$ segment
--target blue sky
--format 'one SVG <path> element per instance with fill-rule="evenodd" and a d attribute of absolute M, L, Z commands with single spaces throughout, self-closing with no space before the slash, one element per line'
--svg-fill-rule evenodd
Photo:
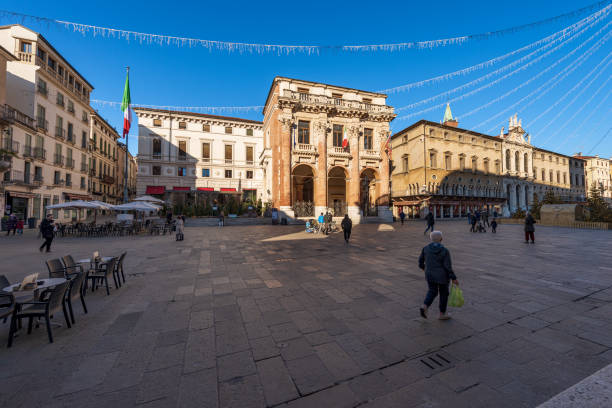
<path fill-rule="evenodd" d="M 509 52 L 553 33 L 579 20 L 583 15 L 495 38 L 440 48 L 391 52 L 356 52 L 326 51 L 316 55 L 291 55 L 232 53 L 195 47 L 162 46 L 80 34 L 52 24 L 25 21 L 24 25 L 42 33 L 95 87 L 92 99 L 121 101 L 126 65 L 131 67 L 132 102 L 137 104 L 188 106 L 241 106 L 262 105 L 274 76 L 281 75 L 374 91 L 402 85 L 461 69 Z M 382 3 L 326 1 L 294 2 L 182 2 L 178 7 L 165 1 L 123 2 L 65 0 L 61 2 L 34 1 L 2 5 L 7 10 L 55 19 L 143 32 L 226 41 L 284 44 L 362 44 L 428 40 L 497 30 L 554 16 L 591 4 L 595 0 L 494 2 L 484 1 L 386 2 Z M 587 154 L 612 126 L 612 80 L 612 65 L 604 61 L 612 51 L 612 39 L 606 42 L 558 85 L 519 114 L 535 145 L 568 154 L 580 151 Z M 526 96 L 562 70 L 607 33 L 612 25 L 570 57 L 513 94 L 462 120 L 462 115 L 523 84 L 567 54 L 612 20 L 609 15 L 605 20 L 532 66 L 476 94 L 451 104 L 453 114 L 459 118 L 460 127 L 498 134 L 510 115 L 533 98 L 528 98 L 514 109 L 481 127 L 475 127 Z M 388 96 L 388 104 L 398 108 L 464 84 L 520 58 L 526 51 L 491 67 L 460 77 Z M 422 118 L 437 121 L 443 117 L 444 107 L 417 116 L 392 122 L 392 131 L 398 131 Z M 121 130 L 122 116 L 118 108 L 93 105 L 112 124 Z M 402 112 L 399 116 L 441 103 L 479 87 L 506 74 L 509 70 L 481 83 L 435 102 Z M 612 157 L 612 135 L 611 131 L 592 153 Z M 262 120 L 261 111 L 222 114 Z M 135 125 L 130 135 L 130 150 L 135 153 L 137 129 Z M 0 23 L 22 23 L 17 19 L 3 18 Z M 563 96 L 584 78 L 584 82 L 568 95 Z M 562 101 L 547 113 L 541 114 L 557 101 Z"/>

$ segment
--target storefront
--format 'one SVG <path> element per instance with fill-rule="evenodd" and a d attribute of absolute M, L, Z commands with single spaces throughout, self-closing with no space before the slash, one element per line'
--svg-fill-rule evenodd
<path fill-rule="evenodd" d="M 11 191 L 6 191 L 5 200 L 5 206 L 4 211 L 5 215 L 14 214 L 21 220 L 26 220 L 30 215 L 29 209 L 32 204 L 31 201 L 35 196 L 35 195 L 31 193 Z"/>

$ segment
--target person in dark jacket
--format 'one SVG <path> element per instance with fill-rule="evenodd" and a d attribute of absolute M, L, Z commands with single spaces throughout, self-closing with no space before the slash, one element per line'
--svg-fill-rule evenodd
<path fill-rule="evenodd" d="M 424 236 L 430 229 L 433 233 L 434 229 L 435 219 L 432 212 L 430 211 L 429 211 L 425 218 L 425 219 L 427 223 L 427 227 L 425 231 L 424 232 Z"/>
<path fill-rule="evenodd" d="M 400 209 L 399 216 L 401 223 L 402 226 L 404 224 L 405 214 L 403 210 L 404 209 Z"/>
<path fill-rule="evenodd" d="M 492 233 L 496 233 L 496 229 L 498 224 L 497 223 L 496 218 L 493 218 L 493 221 L 491 223 Z"/>
<path fill-rule="evenodd" d="M 17 222 L 18 220 L 15 214 L 13 213 L 12 215 L 11 213 L 7 221 L 7 237 L 10 233 L 12 229 L 13 233 L 14 236 L 17 228 Z"/>
<path fill-rule="evenodd" d="M 329 235 L 330 230 L 331 232 L 331 227 L 333 219 L 332 215 L 328 210 L 325 216 L 325 231 L 326 235 Z"/>
<path fill-rule="evenodd" d="M 531 239 L 531 242 L 534 243 L 534 235 L 535 229 L 534 225 L 536 222 L 531 213 L 528 213 L 526 217 L 525 218 L 525 225 L 524 229 L 525 233 L 525 243 L 529 243 L 529 239 Z"/>
<path fill-rule="evenodd" d="M 470 231 L 473 232 L 477 232 L 476 226 L 477 220 L 478 219 L 474 216 L 472 216 L 471 219 L 471 227 Z"/>
<path fill-rule="evenodd" d="M 341 223 L 341 227 L 342 227 L 344 234 L 344 238 L 347 245 L 349 242 L 350 237 L 352 228 L 352 222 L 347 213 L 345 215 Z"/>
<path fill-rule="evenodd" d="M 51 245 L 54 235 L 54 229 L 53 216 L 49 213 L 46 217 L 41 223 L 39 228 L 42 236 L 45 240 L 39 249 L 41 253 L 46 245 L 46 252 L 50 252 Z"/>
<path fill-rule="evenodd" d="M 438 294 L 440 295 L 439 302 L 440 320 L 447 320 L 451 317 L 446 313 L 449 293 L 449 284 L 451 279 L 455 285 L 458 285 L 457 278 L 452 269 L 450 253 L 441 243 L 443 234 L 439 231 L 432 231 L 430 237 L 433 242 L 423 248 L 418 262 L 420 268 L 424 270 L 428 286 L 428 291 L 424 301 L 424 305 L 420 309 L 420 313 L 423 318 L 427 318 L 427 312 L 429 308 Z"/>

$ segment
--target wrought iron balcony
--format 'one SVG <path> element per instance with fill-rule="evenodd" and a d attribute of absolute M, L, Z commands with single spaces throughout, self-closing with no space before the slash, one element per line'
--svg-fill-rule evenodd
<path fill-rule="evenodd" d="M 81 164 L 81 172 L 86 173 L 88 169 L 87 168 L 87 163 L 83 162 Z"/>
<path fill-rule="evenodd" d="M 37 117 L 37 128 L 45 132 L 45 133 L 48 132 L 48 121 L 43 117 Z"/>
<path fill-rule="evenodd" d="M 15 154 L 19 152 L 19 142 L 15 141 L 14 141 L 10 138 L 2 138 L 1 143 L 1 148 L 5 150 Z"/>
<path fill-rule="evenodd" d="M 23 184 L 24 182 L 24 175 L 23 171 L 13 169 L 8 171 L 4 173 L 4 177 L 3 180 L 5 184 L 16 184 L 20 183 Z"/>
<path fill-rule="evenodd" d="M 48 90 L 46 86 L 41 86 L 43 85 L 39 84 L 37 86 L 37 92 L 41 94 L 46 97 L 47 97 L 48 93 Z"/>
<path fill-rule="evenodd" d="M 63 140 L 66 136 L 66 131 L 62 127 L 56 126 L 55 129 L 55 137 Z"/>
<path fill-rule="evenodd" d="M 74 169 L 74 163 L 75 165 L 74 159 L 70 158 L 67 158 L 66 161 L 66 168 Z"/>
<path fill-rule="evenodd" d="M 70 180 L 66 180 L 65 182 L 65 186 L 70 187 L 72 186 L 72 181 Z"/>
<path fill-rule="evenodd" d="M 35 130 L 34 119 L 13 108 L 7 104 L 0 106 L 0 118 L 8 122 L 13 123 L 19 123 L 24 125 Z"/>
<path fill-rule="evenodd" d="M 25 145 L 27 146 L 24 146 L 23 157 L 32 157 L 33 151 L 32 153 L 32 148 L 33 147 Z"/>
<path fill-rule="evenodd" d="M 40 160 L 45 160 L 46 158 L 46 149 L 38 147 L 34 147 L 33 150 L 33 157 Z"/>
<path fill-rule="evenodd" d="M 75 109 L 73 104 L 68 104 L 67 109 L 67 111 L 73 114 L 75 113 Z"/>
<path fill-rule="evenodd" d="M 57 105 L 62 107 L 62 109 L 65 105 L 65 103 L 63 99 L 64 98 L 59 98 L 59 96 L 56 100 L 56 103 Z"/>
<path fill-rule="evenodd" d="M 55 155 L 54 153 L 54 164 L 59 165 L 64 165 L 64 160 L 65 160 L 64 156 L 56 153 Z"/>

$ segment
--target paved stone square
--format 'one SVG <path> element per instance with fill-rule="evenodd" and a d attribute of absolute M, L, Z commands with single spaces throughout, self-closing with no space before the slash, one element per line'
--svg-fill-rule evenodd
<path fill-rule="evenodd" d="M 466 300 L 465 307 L 450 310 L 454 319 L 444 322 L 417 316 L 426 288 L 422 271 L 415 266 L 422 246 L 427 243 L 423 223 L 355 226 L 350 247 L 345 246 L 340 233 L 317 239 L 300 232 L 304 226 L 186 227 L 185 241 L 175 243 L 170 236 L 107 238 L 61 238 L 54 240 L 52 257 L 71 253 L 78 259 L 99 250 L 104 257 L 127 249 L 125 285 L 108 296 L 101 290 L 87 296 L 88 315 L 76 304 L 76 324 L 71 328 L 54 328 L 55 343 L 49 345 L 43 325 L 28 336 L 22 330 L 11 349 L 5 348 L 9 325 L 0 323 L 0 406 L 7 407 L 287 407 L 529 407 L 536 406 L 612 362 L 612 257 L 610 232 L 538 227 L 535 245 L 524 245 L 521 226 L 501 225 L 497 234 L 469 234 L 466 221 L 445 221 L 436 225 L 445 235 Z M 31 233 L 21 237 L 0 237 L 0 270 L 13 282 L 36 270 L 46 276 L 45 255 L 38 252 L 39 241 Z"/>

